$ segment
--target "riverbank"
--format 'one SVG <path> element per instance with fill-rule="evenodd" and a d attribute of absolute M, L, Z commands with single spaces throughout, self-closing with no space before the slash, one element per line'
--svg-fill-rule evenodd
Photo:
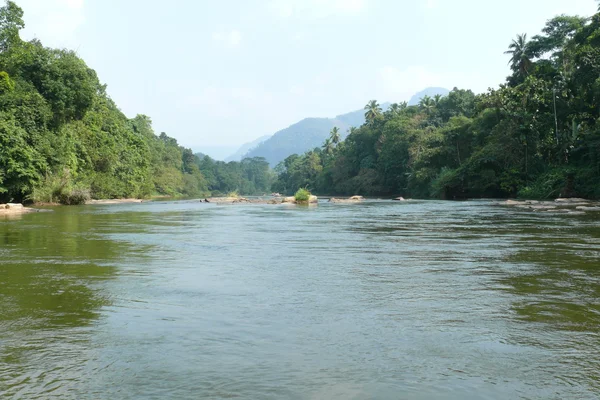
<path fill-rule="evenodd" d="M 84 203 L 87 205 L 98 205 L 119 204 L 124 204 L 141 203 L 145 201 L 146 200 L 140 199 L 129 198 L 127 199 L 111 199 L 93 200 L 89 200 Z"/>
<path fill-rule="evenodd" d="M 38 209 L 33 208 L 25 207 L 21 204 L 17 203 L 9 203 L 5 204 L 0 204 L 0 216 L 10 216 L 19 215 L 38 212 L 43 211 Z"/>

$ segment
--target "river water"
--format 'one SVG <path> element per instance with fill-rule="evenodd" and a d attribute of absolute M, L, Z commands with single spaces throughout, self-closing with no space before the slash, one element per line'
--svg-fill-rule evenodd
<path fill-rule="evenodd" d="M 489 201 L 459 202 L 369 202 L 359 205 L 322 203 L 314 208 L 279 205 L 217 205 L 183 201 L 104 206 L 64 207 L 15 219 L 0 219 L 0 398 L 5 399 L 440 399 L 587 399 L 600 397 L 600 216 L 553 215 L 508 209 Z"/>

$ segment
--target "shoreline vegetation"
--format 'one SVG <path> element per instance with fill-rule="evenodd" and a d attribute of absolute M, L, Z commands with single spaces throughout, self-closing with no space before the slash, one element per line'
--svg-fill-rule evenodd
<path fill-rule="evenodd" d="M 509 44 L 506 52 L 511 73 L 500 86 L 481 94 L 455 87 L 447 96 L 423 97 L 415 107 L 404 102 L 391 104 L 385 111 L 375 99 L 365 105 L 365 124 L 343 133 L 334 127 L 322 146 L 300 155 L 291 155 L 275 168 L 279 175 L 271 190 L 287 194 L 298 187 L 307 187 L 316 192 L 331 192 L 337 195 L 396 196 L 458 200 L 473 198 L 520 198 L 541 200 L 561 197 L 600 198 L 600 62 L 600 12 L 588 17 L 561 15 L 549 20 L 538 35 L 528 38 L 526 34 L 519 35 Z"/>
<path fill-rule="evenodd" d="M 426 199 L 513 198 L 544 200 L 558 197 L 600 199 L 600 58 L 600 12 L 590 17 L 560 15 L 548 21 L 538 36 L 518 35 L 508 47 L 510 74 L 499 87 L 480 94 L 455 87 L 447 96 L 423 97 L 417 106 L 393 102 L 386 111 L 373 99 L 365 107 L 365 124 L 342 132 L 336 127 L 322 146 L 300 155 L 291 155 L 272 170 L 264 158 L 247 158 L 239 162 L 220 162 L 181 146 L 164 132 L 155 135 L 149 116 L 126 117 L 107 93 L 107 87 L 74 51 L 44 47 L 39 40 L 23 41 L 18 34 L 24 28 L 23 11 L 13 1 L 6 1 L 0 12 L 0 203 L 65 204 L 108 204 L 124 202 L 110 199 L 146 199 L 158 196 L 219 199 L 227 193 L 251 195 L 275 192 L 294 197 L 294 202 L 311 202 L 293 191 L 300 187 L 313 192 L 349 196 L 358 193 L 368 196 Z M 331 202 L 355 202 L 344 196 Z"/>

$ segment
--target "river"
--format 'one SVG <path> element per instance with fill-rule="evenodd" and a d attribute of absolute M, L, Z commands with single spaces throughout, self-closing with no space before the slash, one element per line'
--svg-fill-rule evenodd
<path fill-rule="evenodd" d="M 182 201 L 103 206 L 59 207 L 50 213 L 27 214 L 17 219 L 0 219 L 0 398 L 5 399 L 359 399 L 587 399 L 600 397 L 600 218 L 596 215 L 553 215 L 505 208 L 490 201 L 449 202 L 429 201 L 399 202 L 369 201 L 361 205 L 323 203 L 314 207 L 275 205 L 219 205 Z"/>

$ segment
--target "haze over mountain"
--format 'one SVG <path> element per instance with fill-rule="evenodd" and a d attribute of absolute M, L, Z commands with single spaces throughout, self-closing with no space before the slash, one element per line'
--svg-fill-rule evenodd
<path fill-rule="evenodd" d="M 325 140 L 329 135 L 332 128 L 337 126 L 340 130 L 343 139 L 348 135 L 348 129 L 353 126 L 357 127 L 363 124 L 365 120 L 364 115 L 364 110 L 358 110 L 345 114 L 339 115 L 333 118 L 306 118 L 288 127 L 277 132 L 271 137 L 258 145 L 247 153 L 244 158 L 259 157 L 264 157 L 269 163 L 273 167 L 292 154 L 301 154 L 316 147 L 320 147 Z M 384 103 L 381 107 L 386 110 L 390 103 Z"/>
<path fill-rule="evenodd" d="M 273 135 L 264 135 L 250 142 L 244 144 L 233 154 L 229 156 L 224 159 L 225 162 L 236 161 L 241 161 L 247 153 L 263 142 L 270 138 Z"/>
<path fill-rule="evenodd" d="M 255 141 L 243 146 L 240 150 L 246 146 L 259 142 L 259 144 L 254 146 L 243 155 L 234 154 L 236 158 L 264 157 L 269 163 L 273 167 L 292 154 L 302 154 L 316 147 L 320 147 L 329 135 L 332 128 L 339 127 L 343 139 L 347 136 L 349 127 L 357 127 L 365 123 L 365 111 L 361 109 L 331 118 L 306 118 L 288 127 L 277 132 L 267 139 L 260 138 Z M 408 105 L 416 105 L 422 97 L 427 95 L 432 97 L 438 94 L 446 96 L 450 90 L 437 87 L 430 87 L 414 95 Z M 390 103 L 383 103 L 382 107 L 384 111 L 389 107 Z M 234 156 L 230 156 L 227 161 L 234 160 Z"/>
<path fill-rule="evenodd" d="M 412 96 L 408 103 L 409 106 L 419 105 L 418 104 L 422 98 L 426 96 L 433 97 L 436 95 L 447 96 L 450 92 L 450 90 L 444 88 L 438 87 L 428 87 L 422 91 Z"/>

